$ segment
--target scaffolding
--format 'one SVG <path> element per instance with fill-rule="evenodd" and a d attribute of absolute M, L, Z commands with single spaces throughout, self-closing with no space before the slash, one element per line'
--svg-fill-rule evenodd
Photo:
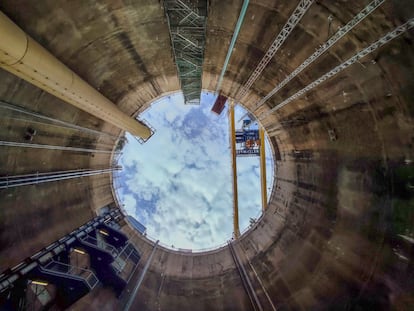
<path fill-rule="evenodd" d="M 200 98 L 202 83 L 202 70 L 206 32 L 207 0 L 201 0 L 190 1 L 178 0 L 164 0 L 164 7 L 167 18 L 175 61 L 185 104 L 191 104 L 196 105 L 200 104 Z"/>

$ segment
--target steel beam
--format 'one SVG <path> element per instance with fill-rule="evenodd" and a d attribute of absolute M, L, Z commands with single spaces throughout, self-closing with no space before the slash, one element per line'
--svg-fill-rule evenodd
<path fill-rule="evenodd" d="M 267 206 L 267 194 L 266 173 L 266 165 L 265 144 L 265 136 L 264 129 L 260 128 L 259 132 L 260 144 L 260 168 L 261 188 L 262 209 L 263 213 L 266 210 Z"/>
<path fill-rule="evenodd" d="M 275 94 L 287 84 L 300 73 L 315 61 L 331 47 L 348 33 L 356 26 L 380 6 L 385 0 L 374 0 L 369 4 L 349 21 L 346 25 L 342 27 L 331 37 L 324 43 L 309 57 L 290 74 L 278 85 L 257 103 L 255 109 L 259 108 L 261 106 L 270 98 Z"/>
<path fill-rule="evenodd" d="M 28 273 L 38 266 L 46 262 L 72 245 L 77 238 L 80 238 L 86 235 L 97 227 L 98 225 L 108 221 L 114 221 L 123 214 L 117 209 L 96 217 L 64 237 L 47 246 L 43 249 L 10 269 L 6 270 L 6 272 L 0 275 L 0 293 L 1 293 L 11 288 L 16 281 L 22 278 L 25 278 Z"/>
<path fill-rule="evenodd" d="M 247 81 L 239 91 L 236 96 L 236 100 L 240 101 L 247 93 L 253 84 L 261 74 L 268 64 L 273 57 L 285 41 L 295 27 L 307 11 L 314 1 L 315 0 L 301 0 L 300 2 L 290 17 L 261 60 Z"/>
<path fill-rule="evenodd" d="M 232 156 L 232 160 L 233 194 L 233 233 L 236 240 L 240 235 L 239 224 L 238 201 L 238 197 L 237 174 L 237 164 L 236 151 L 235 128 L 234 105 L 234 101 L 230 99 L 229 104 L 229 113 L 230 135 L 230 141 Z"/>
<path fill-rule="evenodd" d="M 262 114 L 258 120 L 261 120 L 270 114 L 280 109 L 294 100 L 299 98 L 320 84 L 336 75 L 353 64 L 357 62 L 362 58 L 373 52 L 387 43 L 403 34 L 409 29 L 414 28 L 414 17 L 404 24 L 399 26 L 376 41 L 366 48 L 358 52 L 353 56 L 330 71 L 325 74 L 302 89 L 277 105 L 273 108 L 267 112 Z"/>
<path fill-rule="evenodd" d="M 216 90 L 217 95 L 221 89 L 221 86 L 224 75 L 227 69 L 228 64 L 233 51 L 234 47 L 236 41 L 242 24 L 244 19 L 245 13 L 246 13 L 249 2 L 249 0 L 244 0 L 238 20 L 236 24 L 230 44 L 227 53 L 224 64 L 223 65 L 222 70 L 217 83 Z"/>

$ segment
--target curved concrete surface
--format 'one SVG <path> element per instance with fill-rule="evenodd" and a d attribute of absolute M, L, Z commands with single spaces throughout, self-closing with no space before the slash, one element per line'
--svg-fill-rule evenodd
<path fill-rule="evenodd" d="M 236 242 L 235 246 L 264 310 L 273 310 L 268 297 L 277 310 L 410 310 L 414 304 L 413 251 L 414 218 L 413 181 L 414 110 L 413 105 L 414 74 L 413 31 L 409 30 L 298 99 L 262 120 L 274 147 L 277 172 L 269 208 L 257 225 Z M 86 2 L 80 1 L 57 2 L 49 0 L 40 2 L 3 0 L 0 4 L 0 10 L 63 63 L 129 115 L 143 111 L 153 99 L 179 89 L 166 19 L 160 2 L 147 0 Z M 0 267 L 3 272 L 93 217 L 101 207 L 114 204 L 109 174 L 0 190 Z M 159 247 L 133 305 L 133 310 L 253 310 L 228 247 L 205 253 L 182 253 Z M 339 1 L 315 1 L 252 87 L 252 92 L 241 102 L 250 110 L 255 110 L 255 104 L 328 39 L 328 31 L 342 27 L 370 1 Z M 222 85 L 222 93 L 233 98 L 250 75 L 296 6 L 298 1 L 251 0 Z M 388 0 L 320 58 L 256 111 L 256 115 L 267 111 L 399 25 L 414 17 L 414 2 Z M 0 71 L 0 100 L 61 120 L 118 136 L 121 132 L 112 125 L 63 102 L 5 71 Z M 108 154 L 4 147 L 0 149 L 0 172 L 2 176 L 85 168 L 110 167 L 112 157 Z M 209 4 L 202 88 L 214 91 L 243 1 L 211 0 Z M 113 138 L 21 119 L 19 115 L 1 108 L 1 140 L 22 142 L 26 127 L 37 128 L 33 143 L 112 150 L 116 142 Z M 119 310 L 119 303 L 109 289 L 99 288 L 74 305 L 74 310 Z M 129 233 L 145 259 L 152 251 L 152 243 L 125 225 L 123 230 Z"/>

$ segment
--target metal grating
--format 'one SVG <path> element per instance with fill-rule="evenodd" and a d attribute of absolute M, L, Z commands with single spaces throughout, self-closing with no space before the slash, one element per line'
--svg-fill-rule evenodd
<path fill-rule="evenodd" d="M 206 26 L 207 4 L 207 0 L 164 0 L 164 6 L 169 28 L 176 65 L 181 87 L 184 97 L 185 104 L 199 104 L 202 84 L 202 68 L 204 57 L 204 50 L 206 34 Z"/>

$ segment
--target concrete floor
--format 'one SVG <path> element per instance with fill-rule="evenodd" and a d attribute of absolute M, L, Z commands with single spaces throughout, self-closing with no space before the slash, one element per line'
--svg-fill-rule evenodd
<path fill-rule="evenodd" d="M 413 163 L 414 151 L 414 74 L 413 31 L 412 29 L 262 121 L 280 157 L 276 163 L 277 172 L 269 208 L 256 226 L 237 241 L 236 246 L 265 310 L 272 310 L 260 282 L 278 310 L 412 310 L 414 305 L 413 245 L 400 235 L 414 235 Z M 120 1 L 54 1 L 2 0 L 0 10 L 60 60 L 129 115 L 142 111 L 156 98 L 180 89 L 167 24 L 160 1 L 140 0 Z M 98 209 L 114 202 L 109 174 L 92 177 L 0 190 L 0 271 L 9 268 L 92 218 Z M 228 247 L 202 254 L 181 253 L 159 247 L 134 304 L 133 310 L 252 310 Z M 321 1 L 314 3 L 252 87 L 252 91 L 241 103 L 253 111 L 255 104 L 328 39 L 328 17 L 332 14 L 332 29 L 342 26 L 370 1 Z M 223 81 L 223 95 L 234 97 L 250 75 L 299 1 L 253 0 L 250 4 Z M 256 114 L 267 111 L 381 36 L 414 16 L 414 1 L 387 0 L 384 4 L 258 110 Z M 0 99 L 54 118 L 119 136 L 120 130 L 48 94 L 5 71 L 0 70 Z M 0 176 L 74 169 L 109 167 L 112 155 L 7 147 L 0 147 Z M 214 91 L 243 1 L 210 0 L 209 4 L 202 88 Z M 0 140 L 24 142 L 24 131 L 29 125 L 39 131 L 32 142 L 58 145 L 112 150 L 115 143 L 110 138 L 13 119 L 1 112 Z M 100 288 L 78 302 L 73 310 L 119 310 L 119 303 L 109 289 Z M 152 248 L 152 243 L 126 226 L 122 229 L 131 235 L 143 258 L 140 271 Z M 332 141 L 329 136 L 330 129 L 336 133 L 337 139 Z"/>

